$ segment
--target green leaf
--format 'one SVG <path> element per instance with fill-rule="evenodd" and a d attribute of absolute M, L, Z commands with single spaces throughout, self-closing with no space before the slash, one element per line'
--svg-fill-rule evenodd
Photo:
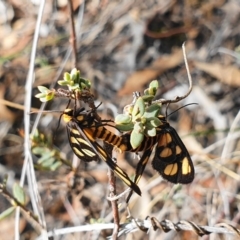
<path fill-rule="evenodd" d="M 91 85 L 91 82 L 88 80 L 80 77 L 80 71 L 75 68 L 71 70 L 71 73 L 65 72 L 64 75 L 64 80 L 59 80 L 58 83 L 59 85 L 64 86 L 68 86 L 69 90 L 77 90 L 82 91 L 84 89 L 90 89 Z"/>
<path fill-rule="evenodd" d="M 87 88 L 90 89 L 91 87 L 91 81 L 87 79 L 84 79 L 84 82 Z M 82 77 L 81 79 L 83 79 Z"/>
<path fill-rule="evenodd" d="M 65 72 L 64 75 L 64 80 L 66 81 L 70 81 L 71 79 L 71 77 L 69 73 L 67 72 Z"/>
<path fill-rule="evenodd" d="M 50 90 L 44 86 L 38 86 L 38 90 L 43 93 L 48 93 Z"/>
<path fill-rule="evenodd" d="M 114 126 L 120 131 L 124 131 L 122 132 L 126 131 L 130 131 L 133 130 L 134 125 L 132 122 L 128 124 L 121 124 Z"/>
<path fill-rule="evenodd" d="M 58 80 L 60 81 L 57 81 L 59 85 L 63 86 L 67 86 L 69 83 L 69 81 L 62 80 Z"/>
<path fill-rule="evenodd" d="M 148 93 L 153 96 L 155 96 L 157 91 L 157 89 L 155 88 L 149 88 L 149 92 Z"/>
<path fill-rule="evenodd" d="M 38 129 L 36 129 L 32 135 L 31 133 L 31 137 L 34 141 L 34 139 L 38 139 L 40 137 L 40 133 Z"/>
<path fill-rule="evenodd" d="M 5 174 L 3 180 L 2 179 L 3 187 L 4 188 L 6 188 L 7 183 L 8 179 L 8 174 Z"/>
<path fill-rule="evenodd" d="M 38 161 L 39 164 L 43 164 L 44 162 L 49 160 L 52 156 L 53 155 L 49 153 L 51 152 L 47 153 L 43 155 L 41 155 L 43 156 L 39 158 Z"/>
<path fill-rule="evenodd" d="M 162 122 L 160 122 L 162 121 L 158 119 L 160 118 L 154 117 L 150 119 L 148 119 L 148 121 L 151 125 L 152 126 L 156 128 L 156 127 L 160 126 Z"/>
<path fill-rule="evenodd" d="M 148 118 L 145 125 L 148 129 L 149 127 L 149 129 L 154 127 L 155 128 L 161 125 L 162 121 L 155 117 L 151 117 L 153 118 Z"/>
<path fill-rule="evenodd" d="M 46 160 L 41 162 L 41 166 L 45 168 L 48 168 L 52 166 L 56 159 L 54 157 L 50 157 L 52 158 L 44 159 Z"/>
<path fill-rule="evenodd" d="M 48 101 L 47 98 L 40 98 L 40 101 L 43 102 L 43 103 Z"/>
<path fill-rule="evenodd" d="M 144 127 L 142 123 L 140 122 L 138 122 L 134 124 L 134 128 L 130 136 L 130 141 L 131 145 L 133 148 L 134 149 L 138 147 L 140 145 L 144 138 Z"/>
<path fill-rule="evenodd" d="M 152 137 L 156 136 L 156 128 L 152 127 L 153 128 L 148 128 L 150 129 L 146 128 L 145 131 L 145 135 L 150 136 L 148 137 Z"/>
<path fill-rule="evenodd" d="M 86 84 L 82 82 L 80 82 L 79 87 L 80 85 L 80 89 L 86 89 Z"/>
<path fill-rule="evenodd" d="M 0 214 L 0 220 L 2 220 L 9 216 L 10 215 L 15 211 L 16 207 L 13 206 L 9 208 L 4 211 Z"/>
<path fill-rule="evenodd" d="M 127 124 L 131 122 L 131 117 L 129 115 L 125 114 L 120 114 L 116 116 L 115 121 L 116 124 Z"/>
<path fill-rule="evenodd" d="M 52 92 L 50 93 L 48 93 L 45 98 L 47 102 L 48 101 L 49 101 L 53 99 L 54 97 L 54 93 Z"/>
<path fill-rule="evenodd" d="M 149 88 L 154 88 L 158 89 L 159 85 L 157 80 L 155 80 L 151 81 L 151 83 L 149 84 Z"/>
<path fill-rule="evenodd" d="M 47 93 L 39 93 L 34 96 L 37 98 L 45 98 L 46 94 Z"/>
<path fill-rule="evenodd" d="M 20 187 L 16 182 L 13 187 L 13 195 L 18 201 L 19 202 L 23 205 L 25 205 L 26 199 L 26 197 L 23 189 L 24 188 Z"/>
<path fill-rule="evenodd" d="M 148 88 L 144 91 L 144 95 L 148 96 L 149 95 L 153 97 L 153 99 L 156 94 L 158 87 L 159 87 L 158 82 L 159 81 L 155 80 L 153 81 L 149 84 L 149 88 Z"/>
<path fill-rule="evenodd" d="M 41 93 L 36 94 L 35 97 L 40 99 L 41 102 L 45 102 L 53 99 L 54 97 L 54 92 L 43 86 L 38 86 L 38 88 Z"/>
<path fill-rule="evenodd" d="M 34 147 L 32 150 L 33 154 L 37 155 L 41 155 L 45 153 L 43 152 L 46 152 L 46 148 L 44 147 Z"/>
<path fill-rule="evenodd" d="M 76 81 L 77 80 L 79 76 L 78 72 L 81 73 L 75 68 L 73 69 L 72 70 L 70 74 L 71 78 L 71 80 Z"/>
<path fill-rule="evenodd" d="M 132 118 L 133 122 L 137 119 L 143 116 L 143 115 L 145 111 L 145 104 L 142 98 L 143 97 L 139 97 L 134 105 L 132 113 Z"/>
<path fill-rule="evenodd" d="M 144 94 L 142 97 L 145 103 L 146 102 L 151 102 L 154 98 L 154 96 L 149 94 L 148 89 L 147 92 L 144 92 L 145 96 Z"/>
<path fill-rule="evenodd" d="M 133 130 L 130 136 L 130 141 L 131 145 L 133 148 L 134 149 L 138 147 L 139 147 L 142 142 L 144 138 L 144 134 L 137 131 Z"/>
<path fill-rule="evenodd" d="M 144 131 L 144 127 L 142 123 L 143 122 L 136 122 L 134 125 L 134 131 L 138 132 L 139 133 L 143 133 Z"/>
<path fill-rule="evenodd" d="M 159 114 L 161 107 L 161 106 L 157 104 L 154 104 L 152 105 L 147 108 L 146 108 L 145 112 L 143 116 L 148 119 L 148 118 L 157 117 Z"/>
<path fill-rule="evenodd" d="M 141 122 L 144 126 L 146 124 L 147 120 L 143 115 L 141 118 Z"/>
<path fill-rule="evenodd" d="M 123 111 L 125 114 L 129 114 L 132 115 L 133 110 L 134 106 L 132 104 L 128 104 L 130 105 L 125 106 L 123 110 Z"/>
<path fill-rule="evenodd" d="M 50 170 L 53 171 L 57 170 L 62 164 L 63 163 L 59 161 L 55 161 L 55 163 L 54 163 L 50 166 Z"/>
<path fill-rule="evenodd" d="M 78 83 L 74 83 L 76 84 L 68 85 L 68 86 L 70 90 L 81 90 L 81 89 Z M 73 83 L 73 82 L 72 81 L 72 83 Z"/>

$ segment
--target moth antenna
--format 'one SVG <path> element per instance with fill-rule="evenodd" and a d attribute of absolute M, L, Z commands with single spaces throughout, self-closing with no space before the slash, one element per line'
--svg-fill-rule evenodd
<path fill-rule="evenodd" d="M 61 119 L 64 113 L 62 113 L 59 118 L 56 130 L 55 130 L 53 135 L 53 139 L 55 139 L 55 136 L 58 129 L 60 125 Z"/>
<path fill-rule="evenodd" d="M 28 113 L 30 114 L 32 114 L 41 113 L 39 112 L 44 113 L 50 113 L 54 112 L 58 113 L 62 113 L 62 111 L 58 110 L 46 110 L 42 111 L 32 111 Z"/>
<path fill-rule="evenodd" d="M 178 111 L 183 108 L 191 105 L 198 105 L 198 103 L 190 103 L 185 105 L 181 107 L 180 107 L 172 112 L 168 115 L 167 114 L 167 110 L 166 113 L 166 118 Z M 167 107 L 170 105 L 168 103 Z M 168 108 L 166 108 L 166 109 L 167 109 Z"/>

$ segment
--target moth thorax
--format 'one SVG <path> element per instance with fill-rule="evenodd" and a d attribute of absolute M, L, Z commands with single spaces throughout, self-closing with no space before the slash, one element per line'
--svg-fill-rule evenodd
<path fill-rule="evenodd" d="M 85 116 L 84 115 L 80 115 L 76 117 L 77 121 L 80 122 L 87 122 Z"/>
<path fill-rule="evenodd" d="M 67 123 L 72 120 L 72 116 L 65 114 L 63 114 L 63 120 Z"/>
<path fill-rule="evenodd" d="M 163 123 L 160 125 L 165 124 L 167 123 L 166 117 L 162 115 L 158 115 L 159 120 Z"/>
<path fill-rule="evenodd" d="M 166 120 L 165 116 L 161 115 L 158 115 L 158 118 L 162 121 L 166 121 Z"/>

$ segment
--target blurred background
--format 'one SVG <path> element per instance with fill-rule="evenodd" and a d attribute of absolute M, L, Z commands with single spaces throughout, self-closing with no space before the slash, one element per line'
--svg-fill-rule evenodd
<path fill-rule="evenodd" d="M 173 185 L 163 180 L 148 164 L 139 185 L 142 192 L 142 198 L 134 194 L 129 204 L 133 218 L 144 219 L 148 216 L 154 216 L 159 220 L 168 219 L 176 223 L 181 220 L 193 221 L 195 224 L 212 226 L 218 223 L 227 223 L 239 228 L 239 186 L 239 128 L 240 84 L 240 2 L 236 0 L 202 1 L 194 0 L 178 1 L 102 0 L 83 1 L 72 0 L 77 38 L 77 66 L 83 77 L 91 80 L 93 93 L 96 98 L 96 105 L 102 102 L 99 113 L 103 119 L 110 119 L 122 112 L 124 106 L 132 102 L 132 92 L 137 91 L 142 92 L 152 80 L 157 79 L 160 86 L 156 99 L 174 99 L 185 94 L 189 89 L 188 79 L 181 46 L 185 42 L 187 58 L 193 82 L 193 89 L 189 97 L 176 104 L 171 104 L 167 110 L 167 115 L 190 102 L 198 105 L 187 106 L 173 113 L 167 120 L 175 128 L 192 157 L 196 172 L 194 182 L 188 185 Z M 3 180 L 5 174 L 9 175 L 8 185 L 10 191 L 14 182 L 18 182 L 22 173 L 24 133 L 23 110 L 9 106 L 4 100 L 24 106 L 26 81 L 29 68 L 29 62 L 39 9 L 39 2 L 26 0 L 0 1 L 0 166 L 0 179 Z M 108 190 L 107 164 L 100 162 L 87 164 L 80 162 L 78 176 L 72 176 L 68 166 L 58 163 L 54 169 L 49 166 L 42 166 L 38 161 L 39 156 L 33 155 L 38 186 L 42 201 L 48 230 L 83 225 L 92 221 L 112 223 L 112 210 L 106 198 Z M 41 102 L 33 96 L 39 92 L 37 86 L 55 87 L 57 80 L 63 79 L 63 73 L 72 69 L 73 63 L 71 54 L 69 12 L 67 0 L 53 1 L 49 0 L 45 3 L 40 31 L 35 62 L 35 80 L 32 85 L 33 94 L 31 104 L 33 108 L 40 108 Z M 71 161 L 74 157 L 67 138 L 66 128 L 63 123 L 56 129 L 60 114 L 49 114 L 44 114 L 39 123 L 38 128 L 47 143 L 65 159 Z M 199 239 L 194 232 L 168 232 L 150 230 L 148 234 L 140 231 L 123 235 L 122 239 Z M 130 176 L 134 175 L 138 159 L 132 154 L 117 154 L 117 162 Z M 58 239 L 104 239 L 112 233 L 105 230 L 98 235 L 87 232 L 62 236 Z M 37 234 L 25 218 L 20 218 L 21 239 L 36 239 Z M 0 240 L 5 233 L 13 240 L 14 215 L 1 221 Z M 48 110 L 64 110 L 68 100 L 59 98 L 45 105 Z M 0 211 L 7 209 L 11 205 L 0 195 Z M 127 222 L 127 213 L 124 206 L 120 214 L 120 222 Z M 121 193 L 127 187 L 117 178 L 117 192 Z M 223 235 L 211 235 L 202 239 L 226 239 Z M 31 126 L 35 123 L 36 116 L 31 114 Z M 124 202 L 124 198 L 120 198 L 119 203 Z M 29 201 L 27 207 L 32 209 Z M 27 183 L 25 189 L 28 194 Z"/>

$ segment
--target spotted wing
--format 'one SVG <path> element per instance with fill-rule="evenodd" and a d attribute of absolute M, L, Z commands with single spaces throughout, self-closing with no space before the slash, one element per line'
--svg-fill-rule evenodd
<path fill-rule="evenodd" d="M 159 172 L 160 175 L 169 182 L 187 184 L 192 182 L 194 178 L 194 167 L 190 156 L 185 146 L 177 133 L 175 129 L 168 125 L 162 129 L 159 133 L 159 138 L 154 158 L 152 162 L 152 165 L 155 170 Z"/>
<path fill-rule="evenodd" d="M 67 130 L 69 142 L 72 149 L 76 156 L 80 159 L 86 162 L 95 161 L 99 160 L 98 159 L 98 156 L 95 151 L 94 151 L 90 142 L 86 140 L 81 131 L 79 131 L 79 127 L 75 122 L 71 121 L 67 124 Z"/>
<path fill-rule="evenodd" d="M 145 151 L 142 156 L 137 165 L 136 174 L 134 179 L 134 183 L 138 184 L 138 183 L 140 180 L 142 176 L 144 170 L 147 164 L 152 152 L 154 145 L 153 146 Z M 126 200 L 127 204 L 128 203 L 132 195 L 132 190 L 127 197 Z"/>
<path fill-rule="evenodd" d="M 139 188 L 128 176 L 112 159 L 107 153 L 95 140 L 92 134 L 93 133 L 91 129 L 92 128 L 86 128 L 81 129 L 76 122 L 72 121 L 70 121 L 67 125 L 68 136 L 70 144 L 71 147 L 73 151 L 78 157 L 84 161 L 88 162 L 91 161 L 96 160 L 99 158 L 106 162 L 106 164 L 110 167 L 112 171 L 119 176 L 122 180 L 126 184 L 134 191 L 141 196 L 141 192 Z"/>

